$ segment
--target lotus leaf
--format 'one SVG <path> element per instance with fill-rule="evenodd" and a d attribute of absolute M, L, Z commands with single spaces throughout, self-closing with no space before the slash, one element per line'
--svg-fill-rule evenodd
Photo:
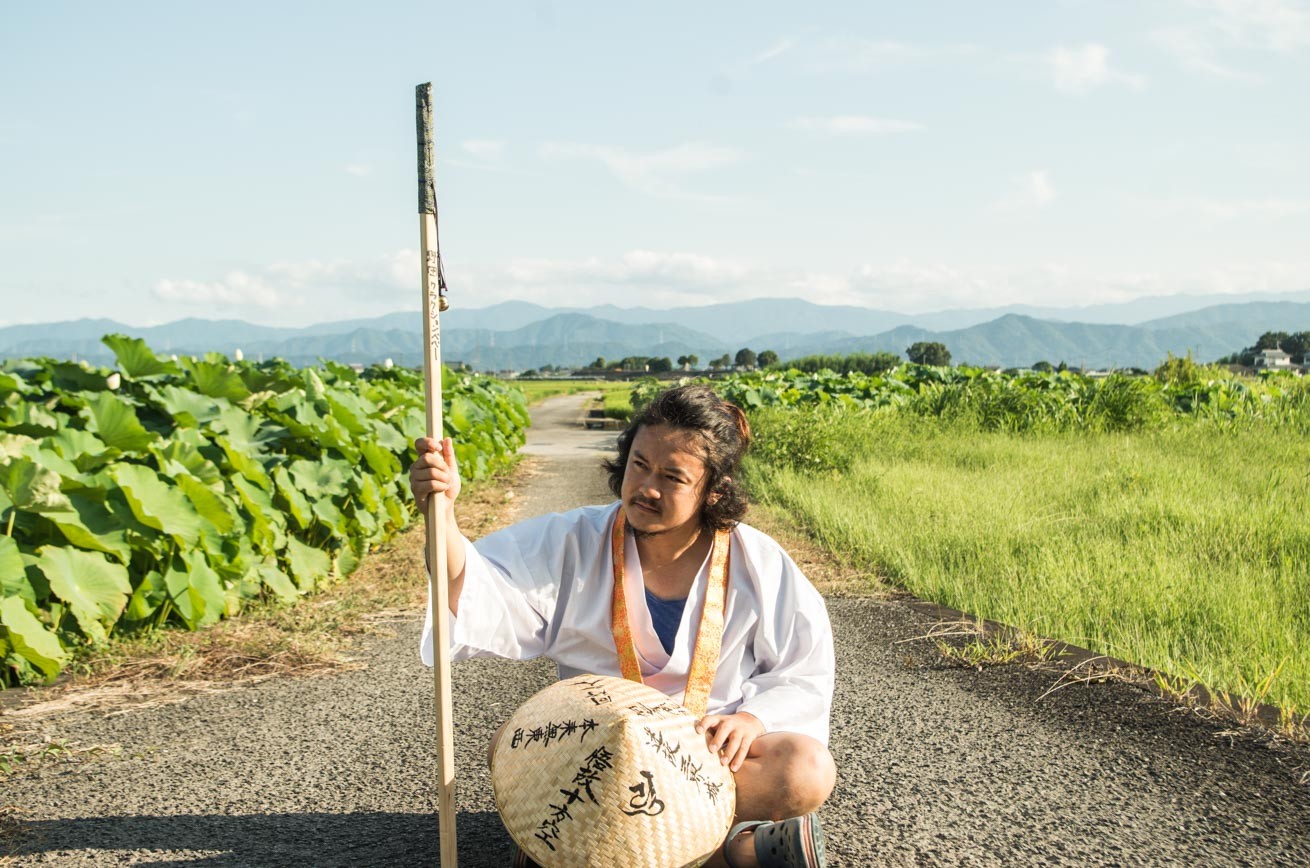
<path fill-rule="evenodd" d="M 175 481 L 200 516 L 211 525 L 219 535 L 227 535 L 233 532 L 236 520 L 234 507 L 226 494 L 218 492 L 195 477 L 185 474 L 174 477 Z"/>
<path fill-rule="evenodd" d="M 30 603 L 35 604 L 36 596 L 31 584 L 27 579 L 24 563 L 17 544 L 13 539 L 7 536 L 0 536 L 0 597 L 21 596 Z"/>
<path fill-rule="evenodd" d="M 121 398 L 110 392 L 101 392 L 87 402 L 81 414 L 87 421 L 87 429 L 96 434 L 108 446 L 117 448 L 126 453 L 141 453 L 159 436 L 149 431 L 141 424 L 133 407 Z"/>
<path fill-rule="evenodd" d="M 55 433 L 61 426 L 61 418 L 68 418 L 62 414 L 55 415 L 45 406 L 41 404 L 25 402 L 20 399 L 11 406 L 7 406 L 0 416 L 0 427 L 18 434 L 23 434 L 35 437 L 43 437 Z"/>
<path fill-rule="evenodd" d="M 243 477 L 266 491 L 271 489 L 272 483 L 262 463 L 258 458 L 238 448 L 223 436 L 216 437 L 216 443 L 221 449 L 231 466 L 235 470 Z"/>
<path fill-rule="evenodd" d="M 199 540 L 203 528 L 202 519 L 182 492 L 164 482 L 153 469 L 141 465 L 120 463 L 109 472 L 125 497 L 135 517 L 143 524 L 166 533 L 188 548 L 194 547 Z"/>
<path fill-rule="evenodd" d="M 178 365 L 170 360 L 162 360 L 151 350 L 142 339 L 129 337 L 119 334 L 105 335 L 101 341 L 113 351 L 117 359 L 120 371 L 132 380 L 163 375 L 175 375 L 181 372 Z"/>
<path fill-rule="evenodd" d="M 159 607 L 168 597 L 167 587 L 161 574 L 153 570 L 145 574 L 134 590 L 124 611 L 124 618 L 133 621 L 143 621 L 152 616 L 158 611 Z"/>
<path fill-rule="evenodd" d="M 15 596 L 0 599 L 0 630 L 10 647 L 10 652 L 23 659 L 42 673 L 46 679 L 53 679 L 67 659 L 67 652 L 62 648 L 56 635 L 48 629 L 28 610 L 24 600 Z"/>
<path fill-rule="evenodd" d="M 301 530 L 305 530 L 312 524 L 314 517 L 310 503 L 302 494 L 284 466 L 280 466 L 274 469 L 273 475 L 277 493 L 287 505 L 287 512 L 296 523 Z"/>
<path fill-rule="evenodd" d="M 289 538 L 287 545 L 287 561 L 291 574 L 295 579 L 299 588 L 303 591 L 311 591 L 319 580 L 327 577 L 331 568 L 331 562 L 327 553 L 309 546 L 294 538 Z"/>
<path fill-rule="evenodd" d="M 70 544 L 79 548 L 109 554 L 122 564 L 127 564 L 131 556 L 131 549 L 126 532 L 118 520 L 104 504 L 84 495 L 75 493 L 68 497 L 73 510 L 47 513 L 45 517 L 56 526 L 59 531 Z"/>
<path fill-rule="evenodd" d="M 348 493 L 348 481 L 352 474 L 353 468 L 347 462 L 337 459 L 324 458 L 318 461 L 298 460 L 289 465 L 289 472 L 302 493 L 313 501 L 324 497 L 345 497 Z"/>
<path fill-rule="evenodd" d="M 0 486 L 16 509 L 29 512 L 66 511 L 72 509 L 68 499 L 61 491 L 62 480 L 59 474 L 44 467 L 27 457 L 10 459 L 8 464 L 0 467 Z"/>
<path fill-rule="evenodd" d="M 229 401 L 168 384 L 156 390 L 146 390 L 154 404 L 169 415 L 177 425 L 186 428 L 194 428 L 207 424 L 217 418 L 224 408 L 232 407 Z"/>
<path fill-rule="evenodd" d="M 192 362 L 188 360 L 183 363 L 190 373 L 196 392 L 215 398 L 223 398 L 234 403 L 242 401 L 250 395 L 250 391 L 232 366 L 225 361 L 204 361 Z"/>
<path fill-rule="evenodd" d="M 262 583 L 266 586 L 281 600 L 288 603 L 295 602 L 299 597 L 301 592 L 285 573 L 273 565 L 266 564 L 256 568 L 256 574 Z"/>
<path fill-rule="evenodd" d="M 201 552 L 191 552 L 175 557 L 163 579 L 174 608 L 188 628 L 195 629 L 215 622 L 223 616 L 226 606 L 226 596 L 219 577 Z"/>
<path fill-rule="evenodd" d="M 126 569 L 122 565 L 107 562 L 101 554 L 74 549 L 45 546 L 39 550 L 35 565 L 48 582 L 52 593 L 67 604 L 83 633 L 96 644 L 107 639 L 107 629 L 113 625 L 122 611 L 132 590 Z"/>
<path fill-rule="evenodd" d="M 267 554 L 280 551 L 286 546 L 286 533 L 285 520 L 280 512 L 276 510 L 270 495 L 241 477 L 231 477 L 230 482 L 237 491 L 249 517 L 249 527 L 257 549 Z"/>

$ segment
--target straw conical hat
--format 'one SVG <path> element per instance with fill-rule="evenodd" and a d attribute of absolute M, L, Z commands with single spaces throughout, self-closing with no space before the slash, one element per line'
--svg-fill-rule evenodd
<path fill-rule="evenodd" d="M 504 728 L 492 758 L 492 781 L 498 810 L 508 831 L 523 851 L 542 866 L 624 866 L 658 868 L 701 865 L 718 848 L 729 829 L 735 808 L 735 785 L 731 772 L 707 749 L 705 735 L 695 732 L 693 714 L 659 691 L 636 682 L 614 677 L 584 675 L 556 683 L 534 695 L 514 714 Z"/>

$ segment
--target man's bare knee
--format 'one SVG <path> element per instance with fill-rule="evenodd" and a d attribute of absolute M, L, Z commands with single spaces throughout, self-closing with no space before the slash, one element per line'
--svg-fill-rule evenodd
<path fill-rule="evenodd" d="M 752 818 L 779 820 L 816 811 L 826 800 L 835 786 L 836 772 L 835 763 L 828 749 L 814 738 L 794 733 L 775 733 L 760 738 L 751 749 L 755 763 L 751 771 L 753 779 L 748 786 L 752 797 L 749 810 L 762 816 Z M 744 783 L 739 776 L 739 784 Z"/>
<path fill-rule="evenodd" d="M 775 758 L 780 793 L 786 793 L 784 811 L 790 816 L 803 815 L 817 810 L 829 796 L 835 784 L 835 763 L 828 749 L 819 742 L 806 736 L 792 735 L 775 746 Z"/>

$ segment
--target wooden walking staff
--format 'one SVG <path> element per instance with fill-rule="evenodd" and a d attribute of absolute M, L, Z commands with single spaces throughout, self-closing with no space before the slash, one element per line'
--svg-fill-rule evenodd
<path fill-rule="evenodd" d="M 426 550 L 429 554 L 431 596 L 433 613 L 433 656 L 434 696 L 439 736 L 438 764 L 439 780 L 438 818 L 440 841 L 440 865 L 444 868 L 457 868 L 453 726 L 449 652 L 449 603 L 445 516 L 440 497 L 434 495 L 428 498 L 426 520 Z M 438 441 L 444 436 L 440 339 L 440 312 L 446 309 L 445 284 L 440 255 L 433 163 L 432 112 L 432 84 L 426 83 L 416 87 L 416 120 L 418 143 L 419 206 L 425 346 L 424 367 L 427 436 Z"/>

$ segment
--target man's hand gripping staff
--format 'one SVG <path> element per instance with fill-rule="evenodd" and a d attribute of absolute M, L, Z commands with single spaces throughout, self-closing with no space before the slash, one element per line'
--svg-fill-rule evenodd
<path fill-rule="evenodd" d="M 417 458 L 410 468 L 410 488 L 420 513 L 427 519 L 429 497 L 440 497 L 439 508 L 444 511 L 446 526 L 446 551 L 450 611 L 457 615 L 459 599 L 463 584 L 466 556 L 465 539 L 459 529 L 454 507 L 461 490 L 461 481 L 451 439 L 420 438 L 415 442 Z M 425 552 L 425 560 L 431 569 L 431 552 Z"/>

